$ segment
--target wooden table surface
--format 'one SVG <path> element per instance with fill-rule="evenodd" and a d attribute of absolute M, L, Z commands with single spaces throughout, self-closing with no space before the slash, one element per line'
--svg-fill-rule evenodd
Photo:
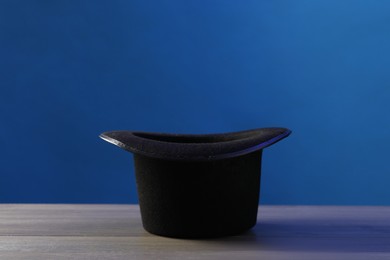
<path fill-rule="evenodd" d="M 390 207 L 284 206 L 259 206 L 258 224 L 251 230 L 241 235 L 224 238 L 201 240 L 190 240 L 166 238 L 153 235 L 143 230 L 138 205 L 120 205 L 14 204 L 0 204 L 0 259 L 10 260 L 17 259 L 141 259 L 209 259 L 319 259 L 390 259 Z"/>

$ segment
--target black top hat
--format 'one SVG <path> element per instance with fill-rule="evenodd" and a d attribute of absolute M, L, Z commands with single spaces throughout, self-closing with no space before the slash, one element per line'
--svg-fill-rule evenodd
<path fill-rule="evenodd" d="M 189 135 L 123 131 L 113 131 L 100 134 L 101 138 L 126 150 L 134 153 L 137 185 L 143 225 L 146 230 L 152 233 L 165 236 L 189 238 L 194 237 L 211 237 L 228 235 L 240 233 L 255 225 L 256 221 L 259 196 L 262 149 L 271 145 L 288 136 L 292 132 L 285 128 L 260 128 L 251 130 L 221 134 Z"/>

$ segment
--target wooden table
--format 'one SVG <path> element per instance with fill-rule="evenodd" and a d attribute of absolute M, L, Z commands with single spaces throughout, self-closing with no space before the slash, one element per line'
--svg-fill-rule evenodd
<path fill-rule="evenodd" d="M 3 204 L 0 208 L 0 259 L 10 260 L 17 259 L 41 260 L 48 259 L 215 259 L 270 259 L 390 259 L 390 207 L 349 207 L 321 206 L 260 206 L 259 210 L 258 223 L 252 230 L 241 235 L 219 239 L 197 240 L 189 240 L 166 238 L 152 235 L 143 230 L 138 205 L 75 205 Z"/>

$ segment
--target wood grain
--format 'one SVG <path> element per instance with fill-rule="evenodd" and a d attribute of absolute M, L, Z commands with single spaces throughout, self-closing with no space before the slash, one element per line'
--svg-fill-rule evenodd
<path fill-rule="evenodd" d="M 259 210 L 258 223 L 253 229 L 241 235 L 218 239 L 196 240 L 189 240 L 166 238 L 152 235 L 143 230 L 138 205 L 79 205 L 1 204 L 0 209 L 0 259 L 116 259 L 315 259 L 390 259 L 390 207 L 345 207 L 323 206 L 260 206 Z"/>

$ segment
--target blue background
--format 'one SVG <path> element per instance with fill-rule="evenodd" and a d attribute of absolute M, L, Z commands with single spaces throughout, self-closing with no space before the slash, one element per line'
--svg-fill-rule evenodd
<path fill-rule="evenodd" d="M 265 150 L 261 191 L 262 203 L 273 204 L 351 204 L 390 205 L 390 168 L 389 164 L 390 126 L 389 120 L 390 102 L 390 1 L 385 0 L 253 1 L 208 0 L 198 1 L 117 1 L 57 1 L 1 0 L 0 8 L 0 202 L 109 203 L 137 203 L 131 155 L 99 139 L 97 135 L 106 130 L 121 129 L 186 133 L 203 133 L 224 132 L 270 126 L 283 126 L 294 130 L 289 138 Z"/>

